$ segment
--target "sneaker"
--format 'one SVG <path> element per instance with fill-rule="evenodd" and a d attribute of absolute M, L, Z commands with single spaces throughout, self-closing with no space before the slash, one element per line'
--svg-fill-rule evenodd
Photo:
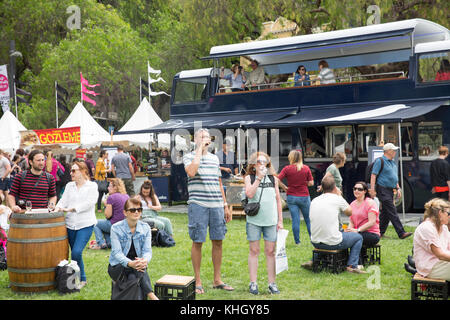
<path fill-rule="evenodd" d="M 277 287 L 276 283 L 272 283 L 270 284 L 269 284 L 268 288 L 270 293 L 273 294 L 280 294 L 280 292 Z"/>
<path fill-rule="evenodd" d="M 250 282 L 249 288 L 249 292 L 252 294 L 257 295 L 259 294 L 258 287 L 258 286 L 256 282 Z"/>

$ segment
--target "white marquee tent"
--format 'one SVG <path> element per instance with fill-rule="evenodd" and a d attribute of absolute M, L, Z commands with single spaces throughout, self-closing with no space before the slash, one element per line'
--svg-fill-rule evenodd
<path fill-rule="evenodd" d="M 111 140 L 110 134 L 106 130 L 102 128 L 84 107 L 80 101 L 77 104 L 60 128 L 64 128 L 80 126 L 80 132 L 81 148 L 88 148 L 92 147 L 99 146 L 102 142 Z"/>
<path fill-rule="evenodd" d="M 10 111 L 6 111 L 0 120 L 0 149 L 9 152 L 13 154 L 20 146 L 21 136 L 19 131 L 27 130 L 22 124 Z"/>
<path fill-rule="evenodd" d="M 154 110 L 147 99 L 148 98 L 144 98 L 139 106 L 129 120 L 125 124 L 118 132 L 135 131 L 148 129 L 163 122 Z M 127 141 L 131 144 L 137 145 L 141 147 L 148 147 L 149 143 L 153 139 L 153 134 L 149 133 L 137 133 L 135 134 L 122 134 L 113 136 L 113 141 Z"/>

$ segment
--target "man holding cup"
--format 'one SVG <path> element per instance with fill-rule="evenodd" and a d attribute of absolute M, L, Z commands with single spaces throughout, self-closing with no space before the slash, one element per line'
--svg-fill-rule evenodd
<path fill-rule="evenodd" d="M 227 231 L 225 223 L 231 221 L 232 217 L 227 205 L 225 195 L 222 184 L 218 157 L 208 152 L 208 148 L 211 143 L 211 138 L 208 129 L 199 129 L 194 133 L 195 150 L 183 157 L 183 161 L 188 178 L 188 190 L 189 194 L 188 207 L 188 220 L 189 236 L 193 242 L 191 250 L 191 256 L 195 277 L 196 294 L 203 294 L 204 292 L 200 276 L 200 270 L 202 254 L 202 246 L 206 239 L 207 230 L 209 225 L 210 240 L 212 241 L 212 258 L 214 270 L 214 277 L 213 288 L 229 291 L 235 290 L 232 287 L 222 282 L 220 272 L 222 260 L 222 242 Z"/>

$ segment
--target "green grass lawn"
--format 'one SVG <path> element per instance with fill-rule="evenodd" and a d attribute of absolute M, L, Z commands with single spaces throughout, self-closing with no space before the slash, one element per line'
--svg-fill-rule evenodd
<path fill-rule="evenodd" d="M 403 265 L 412 247 L 412 237 L 402 240 L 398 239 L 392 225 L 385 234 L 391 238 L 381 240 L 381 266 L 370 267 L 368 274 L 361 275 L 348 273 L 334 274 L 326 272 L 316 273 L 300 268 L 301 264 L 312 258 L 312 246 L 307 237 L 306 227 L 302 220 L 301 231 L 301 245 L 295 245 L 291 232 L 291 219 L 285 219 L 284 226 L 289 232 L 286 247 L 289 269 L 277 275 L 277 284 L 282 294 L 273 296 L 267 293 L 267 277 L 262 241 L 259 263 L 258 281 L 260 292 L 258 296 L 251 295 L 248 291 L 249 278 L 247 262 L 248 250 L 245 228 L 245 219 L 235 219 L 227 225 L 228 230 L 223 246 L 222 280 L 233 286 L 236 291 L 230 292 L 212 289 L 213 271 L 211 256 L 211 244 L 209 240 L 204 244 L 201 274 L 205 291 L 205 295 L 197 295 L 197 299 L 226 300 L 276 299 L 287 300 L 381 300 L 409 300 L 411 275 L 404 270 Z M 17 294 L 8 288 L 9 279 L 7 271 L 0 272 L 0 300 L 110 300 L 111 282 L 107 272 L 109 250 L 92 250 L 86 249 L 83 255 L 88 283 L 79 294 L 59 295 L 56 291 L 43 294 Z M 187 215 L 176 213 L 160 213 L 172 220 L 176 246 L 171 248 L 153 248 L 153 257 L 149 265 L 149 274 L 153 284 L 165 274 L 184 275 L 193 275 L 190 254 L 191 243 L 187 230 Z M 414 228 L 405 227 L 406 231 L 414 231 Z"/>

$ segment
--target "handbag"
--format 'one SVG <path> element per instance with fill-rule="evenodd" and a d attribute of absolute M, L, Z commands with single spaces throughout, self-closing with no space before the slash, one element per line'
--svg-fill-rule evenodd
<path fill-rule="evenodd" d="M 245 214 L 248 216 L 255 216 L 258 214 L 260 207 L 260 203 L 262 196 L 264 190 L 265 184 L 263 184 L 262 188 L 258 202 L 256 202 L 248 203 L 248 198 L 246 197 L 242 202 Z"/>
<path fill-rule="evenodd" d="M 128 277 L 124 270 L 123 270 L 118 279 L 113 284 L 112 289 L 111 300 L 144 300 L 143 294 L 141 288 L 140 282 L 145 272 L 139 272 L 139 274 L 136 278 L 132 278 Z"/>
<path fill-rule="evenodd" d="M 98 184 L 98 190 L 100 194 L 100 192 L 107 193 L 108 191 L 108 186 L 109 184 L 107 180 L 96 180 L 97 186 Z"/>

